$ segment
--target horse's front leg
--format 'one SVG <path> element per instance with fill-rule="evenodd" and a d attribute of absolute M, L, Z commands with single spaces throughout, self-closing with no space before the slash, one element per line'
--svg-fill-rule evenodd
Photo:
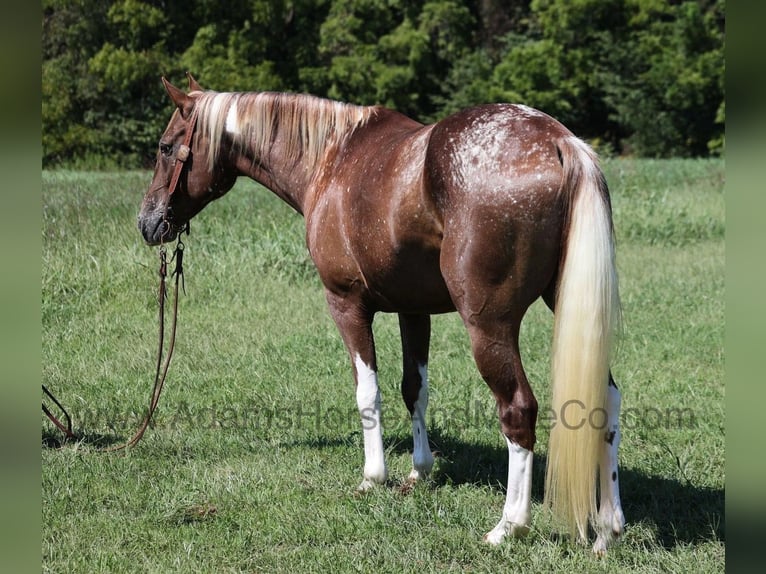
<path fill-rule="evenodd" d="M 356 400 L 361 419 L 363 434 L 365 459 L 363 479 L 357 490 L 364 491 L 376 485 L 386 482 L 387 474 L 382 437 L 381 412 L 381 396 L 378 382 L 375 349 L 372 328 L 373 314 L 365 310 L 364 306 L 355 301 L 350 297 L 344 298 L 327 291 L 327 299 L 331 314 L 337 325 L 351 358 L 356 386 Z"/>
<path fill-rule="evenodd" d="M 403 373 L 401 389 L 404 402 L 411 415 L 413 438 L 413 468 L 408 479 L 414 482 L 427 475 L 431 472 L 434 460 L 429 444 L 426 427 L 426 411 L 428 404 L 428 386 L 427 369 L 430 338 L 430 315 L 413 315 L 399 314 L 399 320 L 402 343 Z"/>

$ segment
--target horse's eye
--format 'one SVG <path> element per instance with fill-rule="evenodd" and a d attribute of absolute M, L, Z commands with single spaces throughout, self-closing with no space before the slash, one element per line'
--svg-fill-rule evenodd
<path fill-rule="evenodd" d="M 163 156 L 168 157 L 171 155 L 172 151 L 172 144 L 162 143 L 160 143 L 160 151 Z"/>

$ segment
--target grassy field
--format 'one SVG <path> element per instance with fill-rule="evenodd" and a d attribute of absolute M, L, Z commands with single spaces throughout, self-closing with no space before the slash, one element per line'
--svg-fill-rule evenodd
<path fill-rule="evenodd" d="M 42 420 L 42 570 L 48 572 L 632 572 L 722 572 L 725 558 L 723 333 L 724 329 L 724 166 L 722 160 L 609 161 L 604 164 L 613 197 L 625 330 L 614 372 L 623 393 L 621 488 L 628 526 L 622 543 L 600 561 L 586 548 L 559 537 L 541 504 L 547 435 L 544 423 L 538 429 L 533 490 L 533 527 L 528 538 L 490 548 L 480 539 L 501 516 L 508 454 L 493 412 L 493 398 L 474 367 L 464 329 L 455 314 L 433 318 L 429 425 L 433 449 L 439 453 L 432 479 L 409 490 L 401 487 L 410 467 L 411 440 L 408 417 L 399 395 L 400 355 L 396 317 L 379 314 L 376 325 L 390 483 L 362 496 L 355 495 L 364 462 L 348 357 L 325 307 L 322 289 L 304 248 L 302 219 L 269 193 L 246 180 L 194 220 L 185 258 L 187 296 L 182 296 L 176 354 L 154 424 L 138 447 L 123 455 L 99 453 L 96 447 L 125 440 L 134 431 L 148 400 L 156 342 L 156 249 L 144 247 L 134 222 L 150 173 L 43 172 L 42 335 L 42 381 L 68 406 L 82 440 L 56 449 L 52 424 Z M 522 355 L 542 408 L 547 404 L 552 316 L 538 302 L 522 325 Z"/>

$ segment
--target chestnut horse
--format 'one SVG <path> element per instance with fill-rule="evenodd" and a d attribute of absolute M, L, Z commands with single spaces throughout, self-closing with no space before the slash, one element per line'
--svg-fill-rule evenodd
<path fill-rule="evenodd" d="M 501 520 L 484 538 L 493 545 L 530 528 L 532 464 L 538 406 L 523 369 L 518 346 L 519 325 L 528 307 L 540 296 L 554 312 L 552 409 L 559 416 L 551 431 L 546 479 L 546 502 L 574 536 L 587 540 L 589 524 L 595 531 L 594 551 L 602 555 L 624 528 L 617 476 L 620 394 L 610 374 L 609 362 L 620 315 L 610 200 L 606 183 L 593 150 L 556 120 L 528 106 L 505 104 L 474 106 L 428 126 L 381 106 L 361 107 L 305 95 L 255 92 L 223 93 L 203 90 L 190 75 L 188 94 L 162 79 L 176 110 L 160 140 L 154 175 L 139 212 L 138 226 L 148 245 L 172 241 L 183 227 L 210 202 L 223 196 L 241 174 L 260 182 L 305 217 L 307 247 L 324 286 L 329 309 L 350 355 L 356 386 L 356 402 L 363 420 L 364 464 L 361 491 L 387 480 L 381 424 L 381 404 L 372 327 L 375 312 L 398 312 L 403 351 L 402 396 L 411 416 L 414 445 L 410 481 L 428 475 L 434 463 L 425 426 L 428 397 L 427 370 L 431 314 L 457 311 L 467 328 L 477 368 L 494 395 L 509 456 L 507 494 Z"/>

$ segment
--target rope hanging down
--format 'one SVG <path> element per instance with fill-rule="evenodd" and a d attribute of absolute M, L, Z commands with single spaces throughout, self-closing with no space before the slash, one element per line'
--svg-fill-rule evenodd
<path fill-rule="evenodd" d="M 185 292 L 183 269 L 183 263 L 184 245 L 179 232 L 178 241 L 170 262 L 176 261 L 173 273 L 175 277 L 171 332 L 166 356 L 163 362 L 163 352 L 165 337 L 165 303 L 167 299 L 167 289 L 166 282 L 168 261 L 166 248 L 163 244 L 159 249 L 160 265 L 159 269 L 160 281 L 158 293 L 159 309 L 158 321 L 159 325 L 159 341 L 154 382 L 149 407 L 142 423 L 137 431 L 126 443 L 105 449 L 108 452 L 118 451 L 134 446 L 140 441 L 149 425 L 159 402 L 160 396 L 163 388 L 174 349 L 177 326 L 179 283 Z M 43 403 L 42 410 L 55 426 L 65 434 L 67 440 L 78 438 L 73 432 L 71 418 L 63 406 L 43 384 L 41 389 L 54 403 L 60 410 L 66 420 L 66 425 Z M 188 223 L 186 229 L 188 235 Z"/>

